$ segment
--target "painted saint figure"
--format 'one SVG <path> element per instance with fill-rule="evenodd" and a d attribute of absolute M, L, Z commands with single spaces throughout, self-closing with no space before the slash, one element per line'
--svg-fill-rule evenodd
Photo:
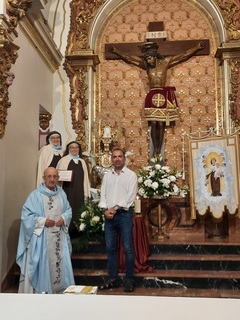
<path fill-rule="evenodd" d="M 225 176 L 224 175 L 219 163 L 217 162 L 215 158 L 212 158 L 210 162 L 209 171 L 209 172 L 206 176 L 207 183 L 206 183 L 209 188 L 209 190 L 211 194 L 211 196 L 222 196 L 222 183 L 221 179 Z"/>

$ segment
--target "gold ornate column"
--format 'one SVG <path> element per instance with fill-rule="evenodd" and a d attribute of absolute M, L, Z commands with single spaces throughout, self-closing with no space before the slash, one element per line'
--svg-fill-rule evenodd
<path fill-rule="evenodd" d="M 103 0 L 97 0 L 93 1 L 83 0 L 80 1 L 72 0 L 70 4 L 71 11 L 70 26 L 70 30 L 68 36 L 68 40 L 64 65 L 64 68 L 69 78 L 70 88 L 70 106 L 72 121 L 72 126 L 77 135 L 77 141 L 81 142 L 84 151 L 86 148 L 86 143 L 85 122 L 88 118 L 86 110 L 88 104 L 88 100 L 86 94 L 88 88 L 87 81 L 87 74 L 91 66 L 95 72 L 97 64 L 99 64 L 99 58 L 89 46 L 89 32 L 92 21 L 98 10 L 105 1 Z"/>
<path fill-rule="evenodd" d="M 8 88 L 11 84 L 7 80 L 12 64 L 14 64 L 18 56 L 17 52 L 19 49 L 19 47 L 13 43 L 15 37 L 17 37 L 16 26 L 17 28 L 18 23 L 25 15 L 26 10 L 31 6 L 32 0 L 23 0 L 19 1 L 15 0 L 5 0 L 6 3 L 8 18 L 4 15 L 0 15 L 0 138 L 4 138 L 3 137 L 5 133 L 5 129 L 7 122 L 7 109 L 12 105 L 9 101 L 8 94 Z"/>
<path fill-rule="evenodd" d="M 221 63 L 227 60 L 230 70 L 230 87 L 231 89 L 228 97 L 229 103 L 229 110 L 232 122 L 236 126 L 240 126 L 240 96 L 239 98 L 240 92 L 240 41 L 235 41 L 233 42 L 225 43 L 217 50 L 216 57 L 220 59 Z"/>
<path fill-rule="evenodd" d="M 227 35 L 227 39 L 225 43 L 222 43 L 221 47 L 218 48 L 215 56 L 218 58 L 221 65 L 226 61 L 228 65 L 230 70 L 230 89 L 228 98 L 229 104 L 229 110 L 232 121 L 234 125 L 239 126 L 240 124 L 240 97 L 239 99 L 240 91 L 240 21 L 240 4 L 237 4 L 234 0 L 226 1 L 219 0 L 215 0 L 220 9 L 224 19 Z"/>
<path fill-rule="evenodd" d="M 4 136 L 6 124 L 7 124 L 7 109 L 12 105 L 9 101 L 8 94 L 8 88 L 9 86 L 6 80 L 7 80 L 8 73 L 11 67 L 15 62 L 17 58 L 17 52 L 19 48 L 18 46 L 14 45 L 10 38 L 7 30 L 8 24 L 4 17 L 1 14 L 0 19 L 0 139 Z"/>

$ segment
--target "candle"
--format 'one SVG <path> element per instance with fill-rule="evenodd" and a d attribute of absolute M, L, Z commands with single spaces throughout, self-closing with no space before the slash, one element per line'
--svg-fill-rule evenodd
<path fill-rule="evenodd" d="M 135 204 L 134 202 L 135 205 L 134 212 L 138 214 L 142 213 L 141 212 L 141 200 L 138 195 L 135 200 Z"/>
<path fill-rule="evenodd" d="M 111 128 L 107 126 L 104 128 L 104 133 L 103 137 L 106 138 L 110 138 L 111 136 Z"/>

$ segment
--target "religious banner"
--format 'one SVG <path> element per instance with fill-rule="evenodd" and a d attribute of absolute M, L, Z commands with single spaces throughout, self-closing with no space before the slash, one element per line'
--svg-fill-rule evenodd
<path fill-rule="evenodd" d="M 193 219 L 196 218 L 196 213 L 202 216 L 210 211 L 214 218 L 219 219 L 221 218 L 224 212 L 226 212 L 232 215 L 238 214 L 238 209 L 240 198 L 239 175 L 239 142 L 238 133 L 233 135 L 221 136 L 208 136 L 208 138 L 200 139 L 193 138 L 189 139 L 190 171 L 190 188 L 191 214 Z"/>

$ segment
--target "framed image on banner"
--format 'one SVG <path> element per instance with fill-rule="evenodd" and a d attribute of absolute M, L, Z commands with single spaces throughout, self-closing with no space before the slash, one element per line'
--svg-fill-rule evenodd
<path fill-rule="evenodd" d="M 226 210 L 229 214 L 234 214 L 238 213 L 238 208 L 240 200 L 240 195 L 239 176 L 240 172 L 239 161 L 239 139 L 238 134 L 223 136 L 212 136 L 203 139 L 189 138 L 190 170 L 190 187 L 191 215 L 193 219 L 196 218 L 196 214 L 203 215 L 209 210 L 216 219 L 220 219 Z"/>

